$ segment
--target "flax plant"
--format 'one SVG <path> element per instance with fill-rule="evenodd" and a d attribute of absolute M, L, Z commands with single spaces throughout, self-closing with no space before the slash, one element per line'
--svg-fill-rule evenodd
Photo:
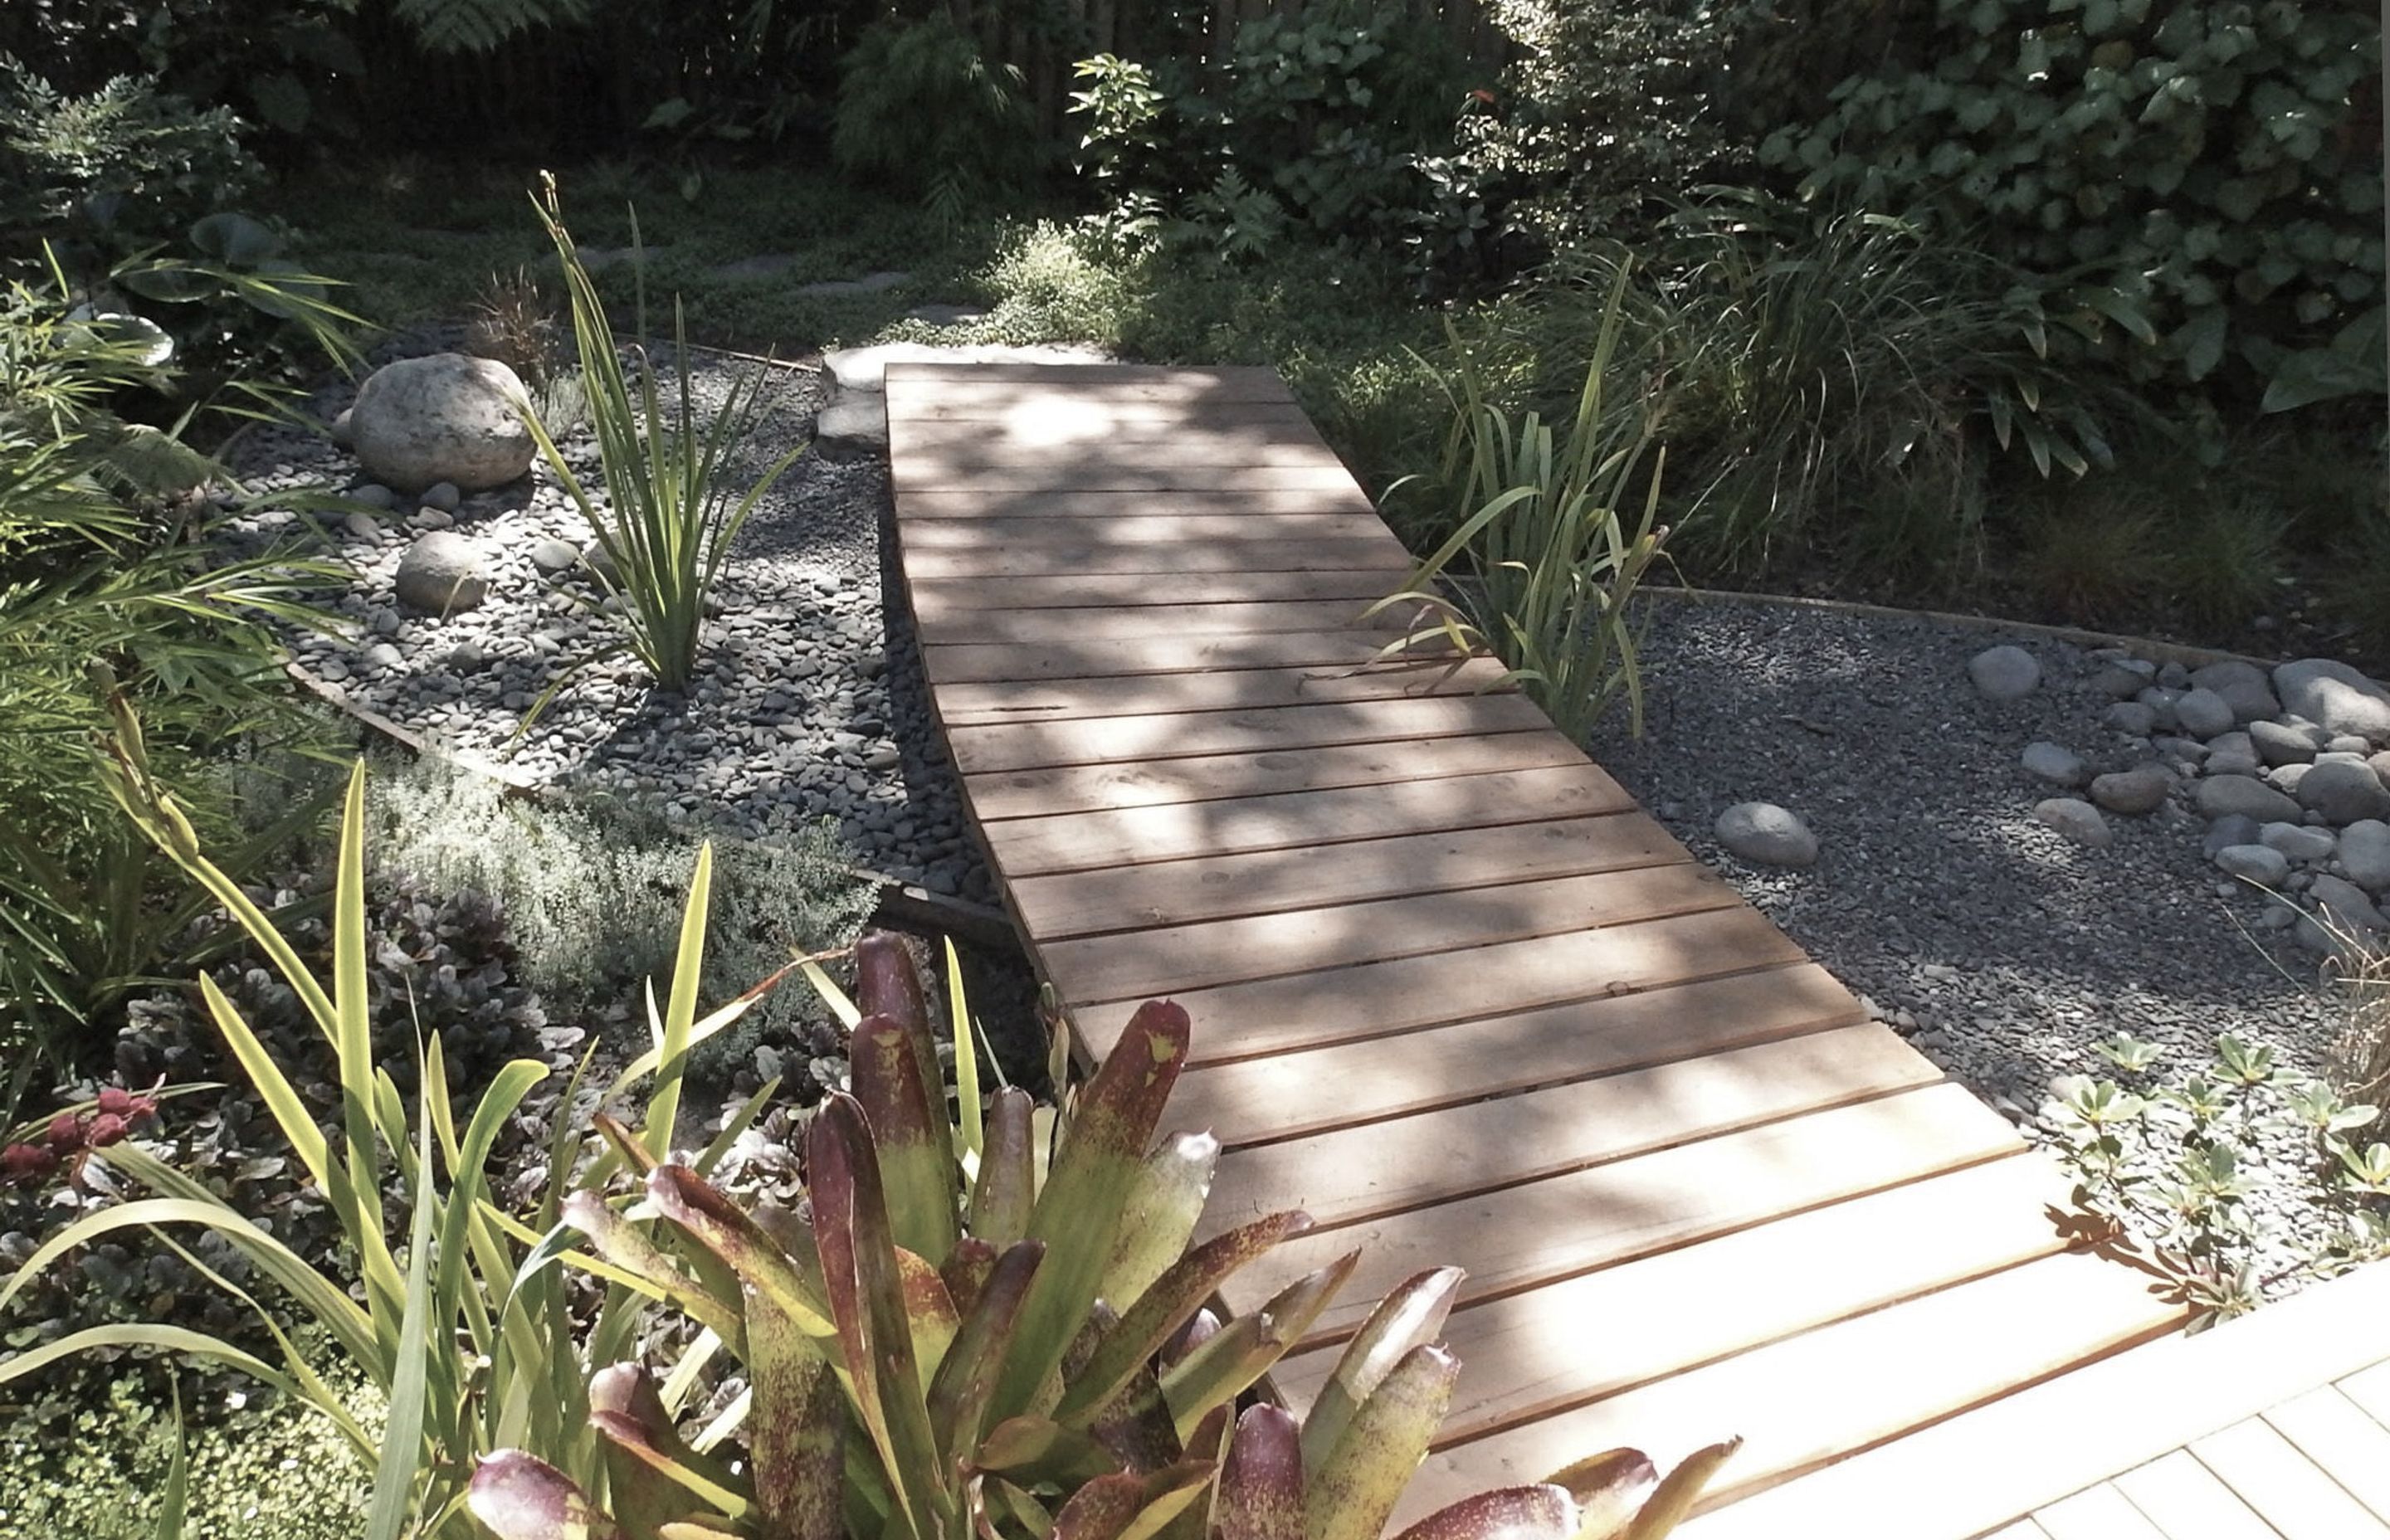
<path fill-rule="evenodd" d="M 1623 264 L 1613 286 L 1574 415 L 1560 432 L 1533 410 L 1515 422 L 1489 401 L 1483 372 L 1452 333 L 1460 366 L 1445 386 L 1456 414 L 1445 455 L 1443 484 L 1458 487 L 1464 516 L 1449 537 L 1416 567 L 1403 589 L 1370 607 L 1370 615 L 1396 606 L 1425 606 L 1434 629 L 1464 651 L 1484 646 L 1509 666 L 1500 683 L 1520 685 L 1572 740 L 1581 742 L 1623 690 L 1629 703 L 1634 734 L 1641 732 L 1643 699 L 1629 602 L 1647 571 L 1660 557 L 1668 530 L 1656 522 L 1665 454 L 1656 442 L 1657 411 L 1650 403 L 1619 403 L 1612 380 L 1629 274 Z M 1433 583 L 1458 566 L 1458 600 L 1434 592 Z M 1388 650 L 1398 650 L 1420 639 L 1415 633 Z"/>
<path fill-rule="evenodd" d="M 674 302 L 676 399 L 667 406 L 644 340 L 619 350 L 600 296 L 564 224 L 553 176 L 545 175 L 533 207 L 557 250 L 568 289 L 588 423 L 596 437 L 604 485 L 600 496 L 570 465 L 529 401 L 516 405 L 550 469 L 588 521 L 607 559 L 596 574 L 610 595 L 619 599 L 625 644 L 665 690 L 686 691 L 698 659 L 709 600 L 731 546 L 757 504 L 805 447 L 800 443 L 774 460 L 742 494 L 729 486 L 730 459 L 752 430 L 767 396 L 768 363 L 751 379 L 732 380 L 719 407 L 700 421 L 682 306 Z M 648 329 L 644 274 L 636 269 L 636 325 L 642 340 Z"/>
<path fill-rule="evenodd" d="M 111 788 L 137 825 L 228 910 L 276 968 L 336 1051 L 339 1106 L 314 1108 L 210 977 L 198 982 L 208 1010 L 294 1154 L 340 1220 L 353 1277 L 323 1269 L 237 1212 L 205 1185 L 128 1141 L 109 1147 L 105 1161 L 148 1195 L 94 1212 L 58 1231 L 0 1287 L 0 1311 L 38 1275 L 96 1238 L 144 1228 L 259 1319 L 278 1351 L 278 1363 L 204 1332 L 156 1322 L 90 1327 L 0 1362 L 0 1388 L 84 1351 L 149 1348 L 234 1367 L 325 1417 L 377 1473 L 366 1540 L 475 1534 L 463 1502 L 477 1460 L 498 1448 L 528 1444 L 585 1480 L 598 1476 L 600 1454 L 589 1426 L 585 1346 L 599 1364 L 628 1354 L 649 1303 L 662 1297 L 648 1281 L 572 1251 L 560 1207 L 576 1185 L 666 1152 L 690 1047 L 734 1020 L 768 983 L 700 1020 L 695 1012 L 711 874 L 708 852 L 698 858 L 667 1006 L 648 997 L 654 1046 L 603 1090 L 609 1103 L 646 1085 L 628 1150 L 573 1130 L 589 1059 L 570 1077 L 546 1151 L 546 1187 L 526 1214 L 507 1212 L 488 1173 L 498 1138 L 548 1068 L 521 1059 L 501 1068 L 460 1127 L 438 1036 L 418 1047 L 419 1109 L 413 1116 L 393 1077 L 373 1059 L 366 949 L 363 765 L 353 774 L 345 800 L 334 898 L 331 981 L 320 982 L 243 889 L 205 856 L 189 819 L 150 776 L 137 725 L 119 699 Z M 379 1431 L 350 1406 L 267 1303 L 209 1266 L 173 1236 L 197 1230 L 219 1235 L 314 1326 L 389 1406 Z M 601 1286 L 596 1312 L 572 1309 L 557 1259 L 569 1256 Z M 708 1171 L 777 1086 L 767 1086 L 694 1163 Z M 395 1245 L 385 1205 L 395 1185 L 409 1208 L 404 1247 Z"/>

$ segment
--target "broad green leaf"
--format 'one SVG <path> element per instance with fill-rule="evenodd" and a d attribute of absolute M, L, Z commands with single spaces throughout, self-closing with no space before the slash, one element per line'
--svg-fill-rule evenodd
<path fill-rule="evenodd" d="M 1415 1274 L 1381 1301 L 1343 1352 L 1333 1372 L 1319 1392 L 1304 1423 L 1303 1443 L 1306 1466 L 1315 1469 L 1323 1463 L 1358 1408 L 1396 1365 L 1414 1348 L 1437 1340 L 1465 1273 L 1454 1266 Z"/>
<path fill-rule="evenodd" d="M 956 1209 L 958 1183 L 950 1125 L 944 1114 L 942 1094 L 932 1105 L 932 1085 L 942 1090 L 942 1082 L 923 1082 L 909 1033 L 898 1020 L 880 1013 L 867 1014 L 851 1037 L 850 1063 L 853 1094 L 868 1123 L 887 1196 L 895 1245 L 941 1264 L 959 1235 Z"/>
<path fill-rule="evenodd" d="M 973 1237 L 1001 1249 L 1027 1236 L 1034 1194 L 1034 1103 L 1025 1092 L 1006 1086 L 992 1097 L 986 1136 L 970 1206 L 968 1226 Z"/>
<path fill-rule="evenodd" d="M 1659 1484 L 1659 1471 L 1639 1449 L 1619 1448 L 1595 1455 L 1554 1473 L 1547 1480 L 1568 1492 L 1578 1508 L 1577 1530 L 1584 1540 L 1609 1540 L 1622 1534 Z"/>
<path fill-rule="evenodd" d="M 964 1316 L 930 1385 L 927 1399 L 934 1444 L 945 1459 L 967 1456 L 978 1446 L 987 1409 L 1021 1307 L 1047 1250 L 1041 1242 L 1023 1240 L 999 1254 Z"/>
<path fill-rule="evenodd" d="M 1230 1442 L 1214 1506 L 1214 1521 L 1219 1540 L 1304 1540 L 1304 1468 L 1298 1424 L 1291 1414 L 1277 1405 L 1260 1405 L 1246 1409 L 1240 1417 Z"/>
<path fill-rule="evenodd" d="M 618 1527 L 577 1485 L 554 1467 L 520 1450 L 507 1449 L 486 1457 L 474 1471 L 469 1486 L 468 1509 L 500 1540 L 626 1540 Z"/>
<path fill-rule="evenodd" d="M 746 1289 L 767 1295 L 809 1338 L 828 1338 L 836 1334 L 824 1303 L 816 1299 L 793 1259 L 739 1207 L 684 1167 L 661 1166 L 648 1175 L 647 1193 L 659 1213 L 692 1236 L 739 1277 Z M 736 1327 L 722 1333 L 729 1339 Z"/>
<path fill-rule="evenodd" d="M 1625 1531 L 1625 1540 L 1662 1540 L 1677 1527 L 1718 1471 L 1741 1445 L 1740 1437 L 1700 1449 L 1670 1470 Z"/>
<path fill-rule="evenodd" d="M 1457 1359 L 1438 1346 L 1423 1345 L 1408 1353 L 1361 1406 L 1326 1459 L 1308 1476 L 1304 1527 L 1307 1540 L 1377 1540 L 1424 1457 L 1447 1408 L 1459 1367 Z"/>
<path fill-rule="evenodd" d="M 1117 1238 L 1099 1288 L 1099 1295 L 1124 1313 L 1182 1256 L 1201 1217 L 1220 1152 L 1219 1142 L 1207 1132 L 1179 1135 L 1163 1141 L 1144 1161 L 1126 1203 Z"/>
<path fill-rule="evenodd" d="M 433 1219 L 439 1205 L 431 1170 L 431 1134 L 428 1126 L 418 1129 L 418 1175 L 409 1197 L 412 1204 L 404 1310 L 398 1340 L 398 1354 L 389 1390 L 389 1411 L 365 1530 L 366 1540 L 400 1540 L 411 1519 L 418 1473 L 436 1469 L 425 1457 L 424 1429 L 431 1353 Z"/>

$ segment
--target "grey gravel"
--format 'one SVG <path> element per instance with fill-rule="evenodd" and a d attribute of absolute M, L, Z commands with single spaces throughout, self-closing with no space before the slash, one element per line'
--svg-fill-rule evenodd
<path fill-rule="evenodd" d="M 593 533 L 542 465 L 512 486 L 460 497 L 443 539 L 469 542 L 485 566 L 491 591 L 470 614 L 399 614 L 393 578 L 407 538 L 366 542 L 336 526 L 325 533 L 328 555 L 355 568 L 357 580 L 319 598 L 358 624 L 355 636 L 289 635 L 298 661 L 364 706 L 444 744 L 562 787 L 637 796 L 666 812 L 756 838 L 827 821 L 859 864 L 937 890 L 991 901 L 995 892 L 966 828 L 958 789 L 932 727 L 908 616 L 882 610 L 890 499 L 884 461 L 833 462 L 807 453 L 759 503 L 725 566 L 697 674 L 685 697 L 659 690 L 628 656 L 604 656 L 619 634 L 603 611 L 609 603 L 585 566 L 541 569 L 590 545 Z M 238 468 L 270 490 L 343 484 L 356 476 L 354 461 L 326 442 L 276 429 L 245 437 Z M 811 371 L 788 371 L 755 436 L 739 452 L 738 473 L 750 477 L 807 435 L 822 391 Z M 701 398 L 715 400 L 746 364 L 700 353 L 692 363 Z M 585 481 L 597 481 L 594 447 L 583 432 L 562 445 Z M 263 515 L 234 520 L 259 543 L 290 533 L 289 521 Z M 559 680 L 568 681 L 529 732 L 516 738 L 525 713 Z M 399 652 L 401 666 L 377 670 L 363 649 L 380 641 Z M 345 401 L 328 391 L 315 404 L 328 417 Z"/>
<path fill-rule="evenodd" d="M 2199 820 L 2173 800 L 2147 817 L 2114 825 L 2110 848 L 2088 850 L 2036 820 L 2032 809 L 2049 787 L 2022 767 L 2020 751 L 2033 740 L 2072 744 L 2101 770 L 2130 768 L 2147 751 L 2097 725 L 2110 691 L 2093 682 L 2105 661 L 2037 638 L 2046 678 L 2031 698 L 2001 704 L 1948 686 L 1989 640 L 1982 631 L 1911 617 L 1858 616 L 1786 606 L 1651 600 L 1644 658 L 1651 704 L 1645 738 L 1634 742 L 1615 718 L 1598 729 L 1593 753 L 1660 818 L 1901 1032 L 1934 1035 L 1926 1050 L 1981 1095 L 2037 1108 L 2056 1074 L 2107 1072 L 2088 1045 L 2123 1030 L 2160 1043 L 2178 1069 L 2203 1059 L 2224 1030 L 2271 1041 L 2292 1065 L 2319 1072 L 2333 1025 L 2316 990 L 2316 957 L 2250 924 L 2265 901 L 2249 889 L 2222 899 Z M 1812 869 L 1760 868 L 1733 857 L 1709 827 L 1725 807 L 1754 799 L 1797 808 L 1830 837 Z"/>

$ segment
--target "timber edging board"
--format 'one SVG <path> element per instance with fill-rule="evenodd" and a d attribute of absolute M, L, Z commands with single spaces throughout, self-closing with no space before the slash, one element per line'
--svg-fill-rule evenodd
<path fill-rule="evenodd" d="M 1446 1333 L 1465 1364 L 1447 1424 L 1396 1522 L 1480 1489 L 1531 1481 L 1595 1450 L 1634 1442 L 1666 1463 L 1730 1433 L 1747 1440 L 1705 1504 L 1715 1510 L 2175 1329 L 2183 1316 L 2142 1275 L 2073 1243 L 2059 1174 L 2010 1126 L 1895 1036 L 1659 826 L 1480 660 L 1382 660 L 1388 632 L 1362 622 L 1368 596 L 1398 587 L 1409 558 L 1267 369 L 893 365 L 887 379 L 897 541 L 936 716 L 1007 905 L 1091 1056 L 1101 1058 L 1139 999 L 1175 995 L 1195 1019 L 1194 1052 L 1172 1103 L 1171 1126 L 1215 1128 L 1225 1144 L 1204 1234 L 1283 1208 L 1309 1210 L 1315 1228 L 1230 1280 L 1223 1303 L 1250 1314 L 1299 1276 L 1357 1249 L 1356 1275 L 1275 1376 L 1278 1393 L 1303 1407 L 1376 1296 L 1417 1269 L 1456 1261 L 1471 1270 Z"/>

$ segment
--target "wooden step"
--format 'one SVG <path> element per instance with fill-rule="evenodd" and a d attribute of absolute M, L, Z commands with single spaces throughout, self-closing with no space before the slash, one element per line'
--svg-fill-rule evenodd
<path fill-rule="evenodd" d="M 1502 665 L 1490 659 L 1394 660 L 1352 667 L 1327 666 L 957 685 L 939 691 L 938 716 L 946 728 L 1012 723 L 1076 720 L 1157 712 L 1226 711 L 1354 700 L 1478 695 L 1510 692 Z"/>
<path fill-rule="evenodd" d="M 1311 702 L 1241 710 L 1121 714 L 1056 723 L 1018 723 L 950 727 L 947 736 L 955 763 L 965 776 L 995 775 L 1020 770 L 1093 764 L 1137 764 L 1226 753 L 1257 755 L 1345 745 L 1541 730 L 1545 720 L 1533 702 L 1514 693 L 1472 694 L 1344 702 Z"/>

